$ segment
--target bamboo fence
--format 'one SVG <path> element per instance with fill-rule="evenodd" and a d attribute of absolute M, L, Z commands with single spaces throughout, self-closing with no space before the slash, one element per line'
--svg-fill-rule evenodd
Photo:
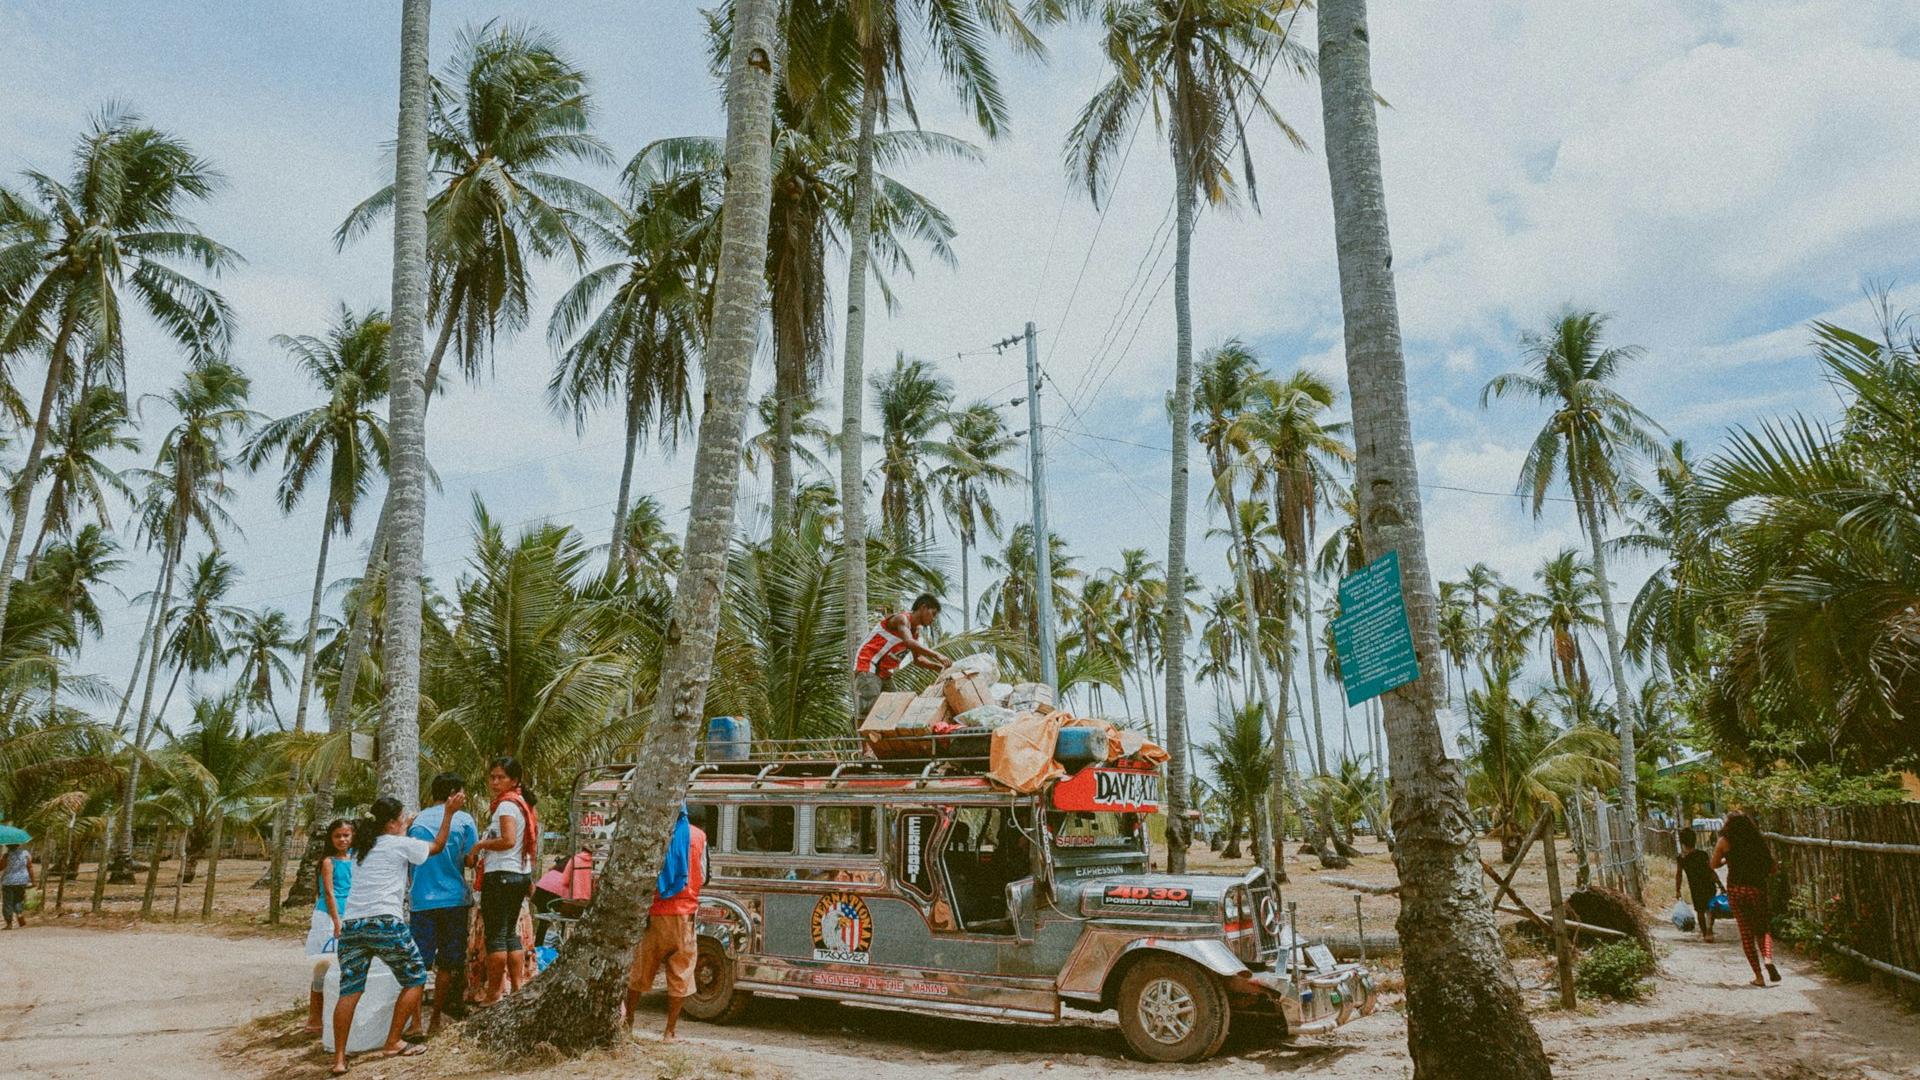
<path fill-rule="evenodd" d="M 1873 980 L 1920 1004 L 1920 803 L 1879 807 L 1828 808 L 1767 812 L 1760 817 L 1778 865 L 1770 895 L 1776 921 L 1789 914 L 1795 897 L 1814 902 L 1825 928 L 1819 943 L 1872 969 Z"/>

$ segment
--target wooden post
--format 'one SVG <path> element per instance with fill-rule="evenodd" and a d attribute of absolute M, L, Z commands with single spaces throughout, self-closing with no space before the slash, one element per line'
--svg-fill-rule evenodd
<path fill-rule="evenodd" d="M 1558 860 L 1554 841 L 1553 812 L 1550 806 L 1542 805 L 1540 811 L 1549 824 L 1542 835 L 1551 921 L 1556 954 L 1561 1007 L 1570 1011 L 1576 1004 L 1572 951 L 1566 928 Z"/>
<path fill-rule="evenodd" d="M 1601 884 L 1605 887 L 1618 887 L 1615 847 L 1612 835 L 1610 806 L 1596 794 L 1594 798 L 1595 820 L 1597 835 L 1596 843 L 1599 850 Z"/>
<path fill-rule="evenodd" d="M 155 898 L 165 830 L 164 825 L 156 826 L 150 853 L 149 867 L 147 873 L 140 915 L 142 922 L 150 919 Z"/>
<path fill-rule="evenodd" d="M 188 866 L 188 828 L 181 828 L 179 835 L 179 846 L 173 900 L 172 921 L 178 922 L 180 914 L 184 881 Z"/>
<path fill-rule="evenodd" d="M 217 809 L 214 816 L 212 837 L 208 853 L 208 861 L 201 916 L 203 922 L 212 920 L 213 915 L 217 870 L 223 838 L 224 822 L 224 809 Z"/>

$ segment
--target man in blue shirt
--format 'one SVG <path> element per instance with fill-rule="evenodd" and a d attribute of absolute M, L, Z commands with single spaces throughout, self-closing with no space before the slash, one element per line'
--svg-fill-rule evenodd
<path fill-rule="evenodd" d="M 464 987 L 471 893 L 464 876 L 464 861 L 478 839 L 475 820 L 463 810 L 455 812 L 444 848 L 414 869 L 410 891 L 410 928 L 425 965 L 435 972 L 432 1014 L 428 1030 L 430 1034 L 439 1030 L 443 1010 L 457 1018 L 464 1014 Z M 464 789 L 464 779 L 456 773 L 443 773 L 433 778 L 430 804 L 415 817 L 407 835 L 432 842 L 440 830 L 446 798 Z"/>

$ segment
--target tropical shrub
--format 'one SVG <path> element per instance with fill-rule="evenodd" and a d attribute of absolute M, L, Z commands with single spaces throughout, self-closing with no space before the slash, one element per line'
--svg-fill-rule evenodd
<path fill-rule="evenodd" d="M 1652 957 L 1636 943 L 1622 941 L 1603 945 L 1590 950 L 1581 958 L 1576 975 L 1576 986 L 1581 993 L 1591 996 L 1601 996 L 1616 1000 L 1635 1000 L 1646 991 L 1645 981 L 1655 968 Z"/>

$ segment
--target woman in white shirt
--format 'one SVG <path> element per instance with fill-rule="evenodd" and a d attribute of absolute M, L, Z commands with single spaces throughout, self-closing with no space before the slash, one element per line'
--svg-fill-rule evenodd
<path fill-rule="evenodd" d="M 447 799 L 438 834 L 431 844 L 405 835 L 412 816 L 403 816 L 399 800 L 384 796 L 373 801 L 369 816 L 355 824 L 353 885 L 346 902 L 339 943 L 340 993 L 333 1015 L 335 1054 L 332 1076 L 347 1073 L 346 1049 L 354 1013 L 365 986 L 371 961 L 377 956 L 391 970 L 403 991 L 396 1002 L 384 1054 L 389 1057 L 410 1056 L 424 1052 L 424 1047 L 405 1043 L 401 1034 L 418 1011 L 428 974 L 408 926 L 405 907 L 410 869 L 443 850 L 454 815 L 465 804 L 464 792 L 455 792 Z"/>
<path fill-rule="evenodd" d="M 480 906 L 485 939 L 486 981 L 483 1003 L 491 1004 L 500 1000 L 509 969 L 519 973 L 524 962 L 524 947 L 517 929 L 522 905 L 530 898 L 539 822 L 521 786 L 522 767 L 515 758 L 504 756 L 492 760 L 487 779 L 494 796 L 490 809 L 491 818 L 485 837 L 476 844 L 470 857 L 477 859 L 480 867 Z"/>

